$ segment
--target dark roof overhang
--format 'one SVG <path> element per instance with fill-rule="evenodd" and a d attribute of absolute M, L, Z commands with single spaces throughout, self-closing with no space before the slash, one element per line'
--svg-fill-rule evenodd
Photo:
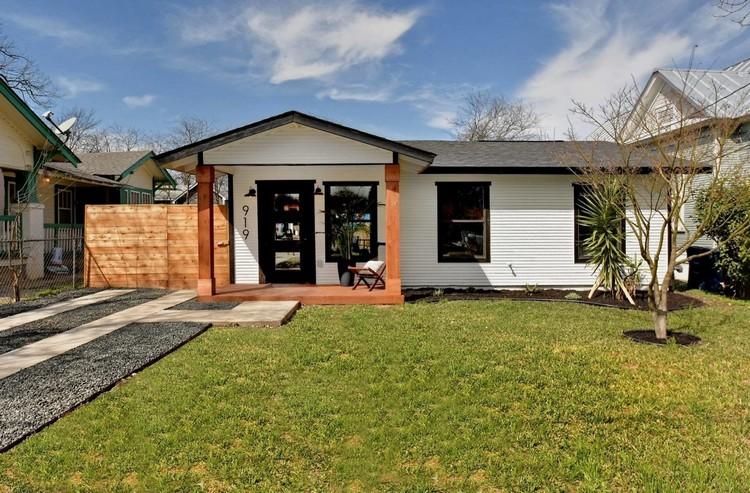
<path fill-rule="evenodd" d="M 272 117 L 249 124 L 160 154 L 154 157 L 155 161 L 160 165 L 185 158 L 243 138 L 258 134 L 288 124 L 295 123 L 384 149 L 429 163 L 433 161 L 435 154 L 418 148 L 371 134 L 349 127 L 295 111 L 290 111 Z"/>

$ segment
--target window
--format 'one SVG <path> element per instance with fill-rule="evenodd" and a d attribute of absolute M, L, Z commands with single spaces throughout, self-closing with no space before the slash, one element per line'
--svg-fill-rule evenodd
<path fill-rule="evenodd" d="M 152 202 L 152 195 L 149 193 L 144 192 L 142 193 L 141 194 L 141 203 L 144 204 L 151 204 Z"/>
<path fill-rule="evenodd" d="M 325 203 L 326 261 L 331 262 L 341 260 L 366 261 L 377 257 L 377 183 L 325 183 Z"/>
<path fill-rule="evenodd" d="M 140 193 L 136 191 L 131 191 L 130 194 L 130 204 L 139 204 L 140 202 Z"/>
<path fill-rule="evenodd" d="M 5 210 L 5 214 L 12 214 L 12 209 L 11 205 L 18 203 L 17 188 L 15 180 L 9 179 L 11 180 L 6 179 L 6 192 L 5 199 L 6 203 L 4 204 Z"/>
<path fill-rule="evenodd" d="M 437 183 L 438 223 L 438 262 L 486 262 L 490 261 L 489 244 L 489 183 L 455 182 Z"/>
<path fill-rule="evenodd" d="M 586 240 L 592 235 L 592 228 L 581 223 L 579 219 L 586 207 L 587 200 L 586 198 L 591 189 L 589 185 L 581 184 L 573 184 L 574 200 L 574 258 L 576 263 L 585 263 L 589 261 L 592 256 L 586 251 L 585 244 Z M 620 228 L 625 231 L 625 219 L 623 217 Z M 621 247 L 623 252 L 625 251 L 625 238 L 623 234 L 623 239 Z"/>
<path fill-rule="evenodd" d="M 73 190 L 58 188 L 56 195 L 56 223 L 61 224 L 73 224 Z"/>

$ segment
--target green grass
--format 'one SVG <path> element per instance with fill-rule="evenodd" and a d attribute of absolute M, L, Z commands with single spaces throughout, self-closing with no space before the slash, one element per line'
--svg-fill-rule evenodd
<path fill-rule="evenodd" d="M 15 491 L 455 491 L 744 491 L 750 484 L 750 304 L 711 298 L 711 306 L 671 315 L 672 329 L 692 331 L 705 339 L 702 345 L 690 348 L 642 346 L 622 339 L 621 330 L 649 326 L 648 313 L 557 303 L 505 302 L 446 302 L 395 307 L 305 307 L 284 329 L 214 329 L 0 457 L 0 483 Z"/>

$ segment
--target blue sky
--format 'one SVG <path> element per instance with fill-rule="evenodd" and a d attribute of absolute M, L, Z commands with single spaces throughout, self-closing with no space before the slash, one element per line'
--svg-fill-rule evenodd
<path fill-rule="evenodd" d="M 750 31 L 718 17 L 712 1 L 660 0 L 457 1 L 453 0 L 396 1 L 316 0 L 158 2 L 145 0 L 113 1 L 0 1 L 1 28 L 58 86 L 62 95 L 56 110 L 79 106 L 94 109 L 104 123 L 135 127 L 150 132 L 166 132 L 182 115 L 205 118 L 217 129 L 231 128 L 293 108 L 391 138 L 450 138 L 450 122 L 463 94 L 476 88 L 532 102 L 542 117 L 542 130 L 560 139 L 567 128 L 571 98 L 593 105 L 633 79 L 643 83 L 655 66 L 686 65 L 693 46 L 697 45 L 694 66 L 720 68 L 750 55 Z"/>

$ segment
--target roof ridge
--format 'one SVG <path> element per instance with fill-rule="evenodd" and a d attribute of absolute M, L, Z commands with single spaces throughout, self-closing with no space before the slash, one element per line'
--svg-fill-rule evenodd
<path fill-rule="evenodd" d="M 666 68 L 662 67 L 660 68 L 656 68 L 655 72 L 669 71 L 676 72 L 688 72 L 717 73 L 726 73 L 728 72 L 734 74 L 750 75 L 750 71 L 743 71 L 727 69 L 696 69 L 674 68 Z"/>

